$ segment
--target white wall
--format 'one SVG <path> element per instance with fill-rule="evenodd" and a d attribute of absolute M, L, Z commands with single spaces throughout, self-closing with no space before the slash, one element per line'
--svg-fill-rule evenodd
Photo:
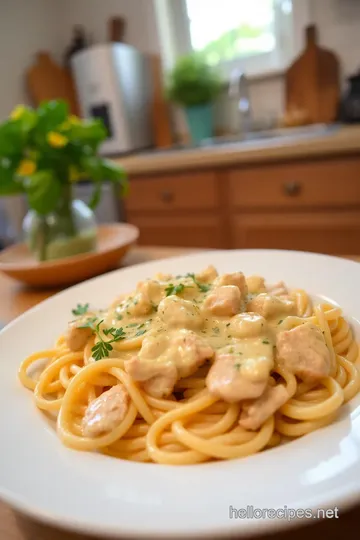
<path fill-rule="evenodd" d="M 46 50 L 54 54 L 57 59 L 62 52 L 62 35 L 61 31 L 62 9 L 61 3 L 57 0 L 0 0 L 0 71 L 1 75 L 0 94 L 0 121 L 7 117 L 9 113 L 17 103 L 28 103 L 25 81 L 25 72 L 32 65 L 37 51 Z"/>
<path fill-rule="evenodd" d="M 93 37 L 95 42 L 104 42 L 108 41 L 108 21 L 111 16 L 120 16 L 124 17 L 126 23 L 124 41 L 144 52 L 154 53 L 158 52 L 159 48 L 153 0 L 63 0 L 63 5 L 65 9 L 65 37 L 70 40 L 72 27 L 76 24 L 80 24 L 84 26 Z"/>

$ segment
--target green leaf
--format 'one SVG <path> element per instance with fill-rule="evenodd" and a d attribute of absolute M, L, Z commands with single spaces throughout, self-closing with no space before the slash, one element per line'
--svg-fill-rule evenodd
<path fill-rule="evenodd" d="M 80 161 L 82 169 L 87 173 L 90 179 L 100 182 L 103 180 L 102 173 L 102 166 L 101 159 L 96 156 L 84 156 Z"/>
<path fill-rule="evenodd" d="M 8 120 L 0 125 L 0 156 L 9 157 L 18 155 L 22 154 L 23 150 L 24 142 L 24 135 L 22 131 L 20 123 L 12 120 Z"/>
<path fill-rule="evenodd" d="M 13 120 L 14 124 L 15 123 L 19 126 L 21 130 L 24 134 L 28 134 L 34 127 L 37 123 L 37 113 L 33 109 L 26 107 L 18 120 Z"/>
<path fill-rule="evenodd" d="M 71 142 L 80 142 L 88 145 L 95 151 L 98 147 L 107 137 L 107 132 L 102 120 L 98 119 L 94 120 L 90 120 L 81 122 L 81 123 L 72 125 L 67 135 Z"/>
<path fill-rule="evenodd" d="M 95 182 L 91 198 L 88 204 L 89 207 L 93 210 L 97 207 L 100 202 L 102 193 L 102 184 L 99 182 Z"/>
<path fill-rule="evenodd" d="M 41 171 L 37 171 L 25 181 L 25 190 L 27 194 L 30 207 L 40 214 L 45 215 L 54 210 L 58 202 L 61 191 L 61 185 L 60 183 L 51 170 L 45 170 Z"/>
<path fill-rule="evenodd" d="M 76 308 L 72 310 L 72 314 L 76 316 L 85 314 L 88 312 L 89 304 L 90 303 L 87 303 L 83 305 L 78 303 Z"/>
<path fill-rule="evenodd" d="M 19 159 L 10 160 L 9 158 L 0 158 L 0 196 L 15 195 L 23 192 L 23 186 L 21 182 L 16 178 L 16 174 L 15 172 L 18 165 Z"/>
<path fill-rule="evenodd" d="M 129 184 L 127 179 L 127 175 L 124 169 L 113 162 L 109 160 L 105 159 L 101 159 L 102 171 L 103 179 L 115 183 L 120 184 L 122 189 L 122 195 L 124 196 L 128 193 L 129 189 Z"/>
<path fill-rule="evenodd" d="M 38 120 L 37 130 L 42 133 L 45 134 L 55 129 L 68 118 L 68 106 L 66 102 L 62 100 L 54 100 L 41 103 L 37 110 Z"/>

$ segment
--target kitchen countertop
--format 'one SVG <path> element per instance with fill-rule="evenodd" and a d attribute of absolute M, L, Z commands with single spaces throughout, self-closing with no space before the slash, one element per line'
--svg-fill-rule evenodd
<path fill-rule="evenodd" d="M 340 512 L 339 519 L 333 519 L 321 520 L 301 528 L 293 528 L 277 533 L 270 537 L 253 537 L 254 540 L 313 540 L 324 537 L 328 540 L 337 540 L 342 537 L 348 540 L 355 540 L 359 539 L 360 515 L 360 505 L 344 512 Z M 0 501 L 0 540 L 95 540 L 94 537 L 81 535 L 57 529 L 35 521 L 11 510 L 8 505 Z M 0 320 L 5 324 L 51 295 L 55 294 L 59 290 L 39 290 L 29 289 L 0 273 Z M 135 247 L 123 260 L 120 266 L 125 266 L 199 251 L 199 249 L 152 247 Z M 360 257 L 348 256 L 347 258 L 360 262 Z"/>
<path fill-rule="evenodd" d="M 302 135 L 242 142 L 235 142 L 204 147 L 181 149 L 155 150 L 124 157 L 113 158 L 113 160 L 124 167 L 130 176 L 146 174 L 152 174 L 169 171 L 179 171 L 229 166 L 283 160 L 290 160 L 347 154 L 355 154 L 360 153 L 360 126 L 342 126 L 330 133 L 306 136 Z"/>

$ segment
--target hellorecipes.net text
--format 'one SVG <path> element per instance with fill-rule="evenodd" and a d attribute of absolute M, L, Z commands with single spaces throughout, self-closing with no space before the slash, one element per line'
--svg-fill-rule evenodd
<path fill-rule="evenodd" d="M 338 507 L 331 508 L 307 509 L 298 508 L 296 509 L 285 506 L 281 508 L 258 508 L 250 505 L 242 508 L 236 508 L 231 505 L 229 507 L 229 519 L 269 519 L 274 520 L 283 519 L 288 521 L 300 519 L 335 519 L 339 517 L 339 511 Z"/>

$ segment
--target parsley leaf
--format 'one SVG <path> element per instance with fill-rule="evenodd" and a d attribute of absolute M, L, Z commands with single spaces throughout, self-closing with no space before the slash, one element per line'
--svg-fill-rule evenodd
<path fill-rule="evenodd" d="M 239 363 L 235 363 L 234 366 L 235 369 L 238 370 L 240 369 L 241 364 Z"/>
<path fill-rule="evenodd" d="M 95 361 L 99 360 L 103 358 L 109 357 L 109 352 L 113 350 L 112 343 L 126 338 L 126 334 L 121 326 L 121 328 L 115 328 L 113 327 L 104 329 L 103 332 L 106 337 L 111 336 L 111 339 L 109 341 L 105 341 L 102 337 L 100 331 L 100 325 L 103 321 L 101 319 L 94 329 L 96 333 L 99 340 L 91 349 L 92 355 Z"/>
<path fill-rule="evenodd" d="M 89 304 L 90 303 L 87 303 L 83 305 L 79 304 L 78 303 L 76 308 L 72 310 L 72 314 L 76 316 L 84 315 L 84 314 L 88 312 Z"/>
<path fill-rule="evenodd" d="M 186 287 L 183 283 L 181 283 L 177 285 L 171 284 L 168 285 L 165 290 L 166 296 L 174 295 L 178 295 L 182 293 Z"/>
<path fill-rule="evenodd" d="M 139 330 L 135 335 L 135 337 L 138 337 L 146 333 L 146 330 Z"/>
<path fill-rule="evenodd" d="M 284 320 L 279 320 L 278 323 L 279 326 L 283 321 Z"/>
<path fill-rule="evenodd" d="M 185 276 L 191 278 L 200 291 L 204 293 L 209 291 L 211 287 L 210 285 L 200 283 L 197 279 L 194 273 L 189 273 Z"/>
<path fill-rule="evenodd" d="M 97 361 L 105 357 L 109 357 L 109 353 L 106 347 L 105 342 L 101 341 L 99 341 L 91 350 L 94 360 Z"/>
<path fill-rule="evenodd" d="M 97 320 L 97 317 L 92 317 L 92 318 L 85 319 L 87 320 L 78 328 L 90 328 L 94 330 L 95 330 L 95 324 Z"/>
<path fill-rule="evenodd" d="M 215 327 L 213 328 L 212 329 L 213 333 L 218 335 L 220 332 L 220 331 L 219 327 Z"/>
<path fill-rule="evenodd" d="M 269 344 L 270 342 L 266 339 L 265 339 L 261 342 L 264 344 Z"/>

